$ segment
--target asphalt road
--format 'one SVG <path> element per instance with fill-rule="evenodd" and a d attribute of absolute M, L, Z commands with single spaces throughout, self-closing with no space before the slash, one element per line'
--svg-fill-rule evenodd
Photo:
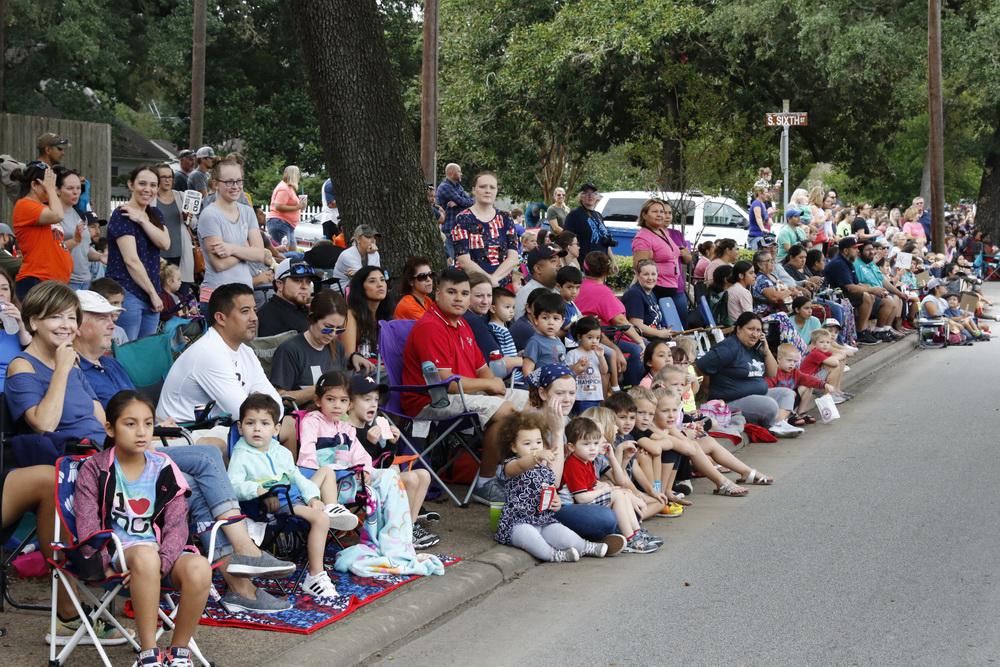
<path fill-rule="evenodd" d="M 755 487 L 747 499 L 715 498 L 704 485 L 695 488 L 695 506 L 678 519 L 656 519 L 648 527 L 668 542 L 659 553 L 536 567 L 519 579 L 382 654 L 380 665 L 470 665 L 983 665 L 1000 658 L 1000 592 L 998 586 L 1000 487 L 990 471 L 998 469 L 1000 339 L 977 346 L 923 351 L 887 370 L 843 408 L 839 423 L 812 426 L 802 438 L 773 445 L 754 445 L 740 453 L 749 464 L 777 477 L 774 487 Z"/>

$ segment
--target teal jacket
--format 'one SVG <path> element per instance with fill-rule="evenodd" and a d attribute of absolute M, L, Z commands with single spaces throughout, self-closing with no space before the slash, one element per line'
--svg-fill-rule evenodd
<path fill-rule="evenodd" d="M 266 488 L 275 484 L 288 484 L 297 489 L 306 502 L 321 496 L 318 486 L 303 475 L 296 466 L 289 450 L 273 439 L 267 449 L 257 449 L 241 438 L 234 447 L 228 469 L 228 476 L 239 500 L 244 501 L 258 498 L 258 488 Z"/>

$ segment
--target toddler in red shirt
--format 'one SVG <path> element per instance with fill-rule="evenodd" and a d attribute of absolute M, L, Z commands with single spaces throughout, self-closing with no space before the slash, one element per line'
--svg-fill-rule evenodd
<path fill-rule="evenodd" d="M 847 399 L 847 395 L 842 393 L 840 387 L 846 358 L 843 352 L 833 350 L 834 337 L 832 333 L 825 329 L 816 329 L 810 335 L 810 351 L 802 361 L 799 368 L 803 374 L 815 376 L 821 380 L 834 387 L 838 402 L 842 402 Z"/>

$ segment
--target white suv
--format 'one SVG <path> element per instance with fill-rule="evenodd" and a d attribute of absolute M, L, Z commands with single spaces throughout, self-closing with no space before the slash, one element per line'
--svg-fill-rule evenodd
<path fill-rule="evenodd" d="M 723 238 L 733 238 L 741 247 L 747 244 L 749 213 L 733 200 L 725 197 L 708 196 L 698 193 L 657 192 L 641 191 L 616 191 L 603 194 L 595 209 L 603 215 L 609 231 L 619 244 L 613 249 L 616 255 L 631 256 L 631 241 L 638 229 L 638 215 L 644 203 L 651 197 L 656 197 L 672 203 L 674 210 L 673 226 L 677 227 L 683 224 L 685 239 L 694 245 L 704 240 L 715 240 Z"/>

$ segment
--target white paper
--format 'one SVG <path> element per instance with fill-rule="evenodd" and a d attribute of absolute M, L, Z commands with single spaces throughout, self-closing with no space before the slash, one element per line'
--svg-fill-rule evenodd
<path fill-rule="evenodd" d="M 424 438 L 429 434 L 430 428 L 430 422 L 418 420 L 412 423 L 411 433 L 413 438 Z"/>
<path fill-rule="evenodd" d="M 899 252 L 896 256 L 895 262 L 895 266 L 903 268 L 907 270 L 911 268 L 913 256 L 909 253 L 903 252 Z"/>
<path fill-rule="evenodd" d="M 832 396 L 828 394 L 815 398 L 815 402 L 820 414 L 821 420 L 825 423 L 829 423 L 837 419 L 839 419 L 840 415 Z"/>

